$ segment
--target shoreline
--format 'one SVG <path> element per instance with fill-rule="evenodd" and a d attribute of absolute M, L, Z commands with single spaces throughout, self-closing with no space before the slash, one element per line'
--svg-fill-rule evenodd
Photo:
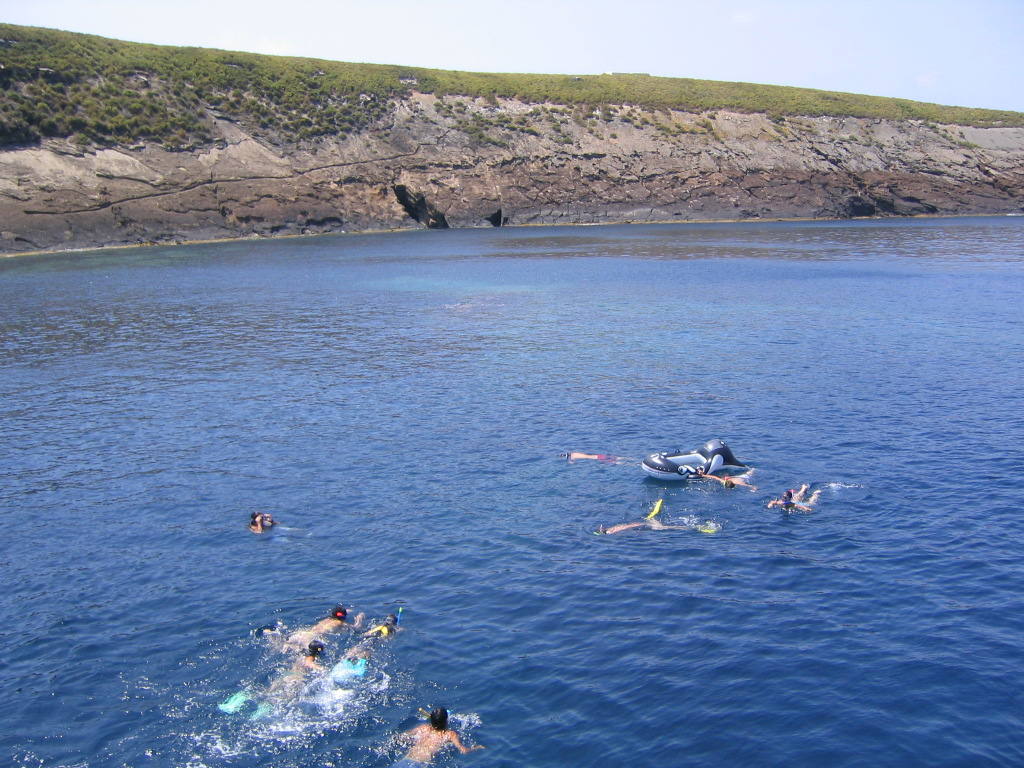
<path fill-rule="evenodd" d="M 954 214 L 919 214 L 903 216 L 881 216 L 838 218 L 792 217 L 766 218 L 678 220 L 656 220 L 644 221 L 632 220 L 597 222 L 512 224 L 499 227 L 452 227 L 447 231 L 560 227 L 591 227 L 629 225 L 653 225 L 752 224 L 813 222 L 898 221 L 969 218 L 1005 218 L 1024 217 L 1024 213 L 958 213 Z M 248 235 L 237 237 L 212 238 L 169 242 L 138 242 L 64 249 L 0 252 L 0 259 L 11 259 L 21 257 L 48 256 L 115 250 L 129 250 L 143 248 L 164 248 L 240 242 L 260 242 L 348 235 L 355 236 L 402 233 L 433 230 L 419 226 L 404 228 L 390 228 L 296 234 L 268 235 Z"/>

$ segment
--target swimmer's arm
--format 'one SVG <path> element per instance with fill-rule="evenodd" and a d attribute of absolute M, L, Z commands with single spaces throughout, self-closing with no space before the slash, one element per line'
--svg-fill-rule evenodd
<path fill-rule="evenodd" d="M 475 750 L 484 749 L 485 747 L 481 745 L 475 745 L 470 748 L 465 747 L 458 735 L 455 731 L 449 731 L 449 741 L 459 750 L 461 754 L 466 754 Z"/>

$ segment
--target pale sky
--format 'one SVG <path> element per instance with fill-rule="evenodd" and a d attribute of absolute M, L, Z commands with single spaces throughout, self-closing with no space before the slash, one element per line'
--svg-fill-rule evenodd
<path fill-rule="evenodd" d="M 207 47 L 355 62 L 368 62 L 481 72 L 521 72 L 591 74 L 611 71 L 797 86 L 910 99 L 943 104 L 1024 111 L 1024 0 L 760 0 L 715 1 L 669 0 L 339 0 L 174 0 L 0 0 L 0 21 L 90 33 L 129 41 Z"/>

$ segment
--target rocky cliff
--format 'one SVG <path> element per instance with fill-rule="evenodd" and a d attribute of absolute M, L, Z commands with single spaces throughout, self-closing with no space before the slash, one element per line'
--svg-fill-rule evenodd
<path fill-rule="evenodd" d="M 450 227 L 638 221 L 1018 213 L 1024 210 L 1024 127 L 977 127 L 877 118 L 776 116 L 720 110 L 695 112 L 613 105 L 582 109 L 503 98 L 440 98 L 410 89 L 373 125 L 357 132 L 294 143 L 259 136 L 243 124 L 211 108 L 206 116 L 214 138 L 201 146 L 175 152 L 158 143 L 89 149 L 62 138 L 0 151 L 0 253 L 122 244 L 417 227 Z"/>

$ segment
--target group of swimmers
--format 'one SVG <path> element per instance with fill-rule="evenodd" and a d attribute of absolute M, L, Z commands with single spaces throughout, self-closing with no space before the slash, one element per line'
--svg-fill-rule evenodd
<path fill-rule="evenodd" d="M 320 659 L 325 650 L 324 641 L 328 635 L 348 629 L 360 638 L 346 650 L 335 668 L 344 667 L 355 675 L 362 675 L 373 653 L 375 640 L 392 638 L 399 630 L 399 614 L 390 614 L 379 624 L 363 630 L 365 614 L 360 613 L 350 622 L 345 605 L 337 605 L 329 615 L 310 626 L 292 632 L 286 636 L 276 627 L 265 627 L 257 632 L 270 638 L 276 649 L 296 656 L 289 668 L 269 685 L 263 697 L 271 702 L 297 698 L 310 675 L 327 673 Z M 395 743 L 409 744 L 408 752 L 391 768 L 421 768 L 432 760 L 440 750 L 450 744 L 464 754 L 484 747 L 480 745 L 466 747 L 455 730 L 448 727 L 448 711 L 440 706 L 430 712 L 421 711 L 428 721 L 394 737 Z M 667 525 L 658 518 L 663 502 L 659 500 L 651 513 L 639 521 L 599 527 L 595 534 L 613 534 L 644 527 L 654 530 L 696 530 L 706 533 L 721 531 L 721 525 L 710 520 L 701 522 L 690 518 L 687 525 Z M 778 507 L 786 511 L 811 512 L 821 495 L 820 489 L 807 496 L 810 487 L 804 483 L 797 489 L 790 489 L 767 503 L 768 508 Z M 758 487 L 749 482 L 754 470 L 735 476 L 711 474 L 698 469 L 693 478 L 714 481 L 729 489 L 741 487 L 756 491 Z M 570 451 L 560 455 L 571 462 L 578 460 L 594 460 L 612 464 L 635 463 L 635 459 L 610 455 Z M 279 523 L 268 512 L 252 512 L 248 528 L 254 533 L 264 533 Z M 235 711 L 226 705 L 242 694 L 237 694 L 220 707 L 226 711 Z"/>
<path fill-rule="evenodd" d="M 254 511 L 250 514 L 249 530 L 254 533 L 263 533 L 277 524 L 273 517 L 270 513 Z"/>
<path fill-rule="evenodd" d="M 594 533 L 601 534 L 613 534 L 632 529 L 645 528 L 656 530 L 696 530 L 706 533 L 714 533 L 721 530 L 721 525 L 712 521 L 697 522 L 696 518 L 690 519 L 688 525 L 666 525 L 657 517 L 661 510 L 661 501 L 659 501 L 652 512 L 642 520 L 609 526 L 600 525 Z M 809 484 L 804 483 L 797 489 L 788 489 L 778 497 L 767 501 L 767 508 L 779 508 L 787 512 L 797 511 L 812 512 L 821 495 L 821 489 L 817 489 L 808 497 Z M 697 468 L 691 479 L 712 480 L 721 484 L 724 488 L 731 489 L 741 487 L 756 491 L 757 487 L 749 482 L 754 472 L 753 468 L 740 475 L 717 475 L 706 472 L 703 468 Z M 628 464 L 637 463 L 636 459 L 621 457 L 610 454 L 597 454 L 575 451 L 567 451 L 558 456 L 570 462 L 578 460 L 594 460 L 610 464 Z"/>
<path fill-rule="evenodd" d="M 264 701 L 256 711 L 256 716 L 268 714 L 277 705 L 285 704 L 298 698 L 310 677 L 328 674 L 322 659 L 329 635 L 347 631 L 357 638 L 344 652 L 340 661 L 331 669 L 332 676 L 363 676 L 379 641 L 392 639 L 400 630 L 401 608 L 397 614 L 389 614 L 379 624 L 365 627 L 365 613 L 360 613 L 350 620 L 348 609 L 339 603 L 327 616 L 310 625 L 285 634 L 277 625 L 261 627 L 254 634 L 267 638 L 275 649 L 295 658 L 287 670 L 271 682 L 261 697 Z M 409 745 L 406 755 L 394 764 L 394 768 L 421 768 L 432 760 L 437 753 L 447 745 L 453 746 L 464 754 L 484 747 L 480 745 L 466 747 L 455 730 L 448 728 L 448 711 L 441 706 L 429 712 L 421 711 L 428 721 L 394 737 L 395 744 Z M 236 712 L 252 698 L 248 692 L 238 692 L 219 707 L 226 712 Z"/>

